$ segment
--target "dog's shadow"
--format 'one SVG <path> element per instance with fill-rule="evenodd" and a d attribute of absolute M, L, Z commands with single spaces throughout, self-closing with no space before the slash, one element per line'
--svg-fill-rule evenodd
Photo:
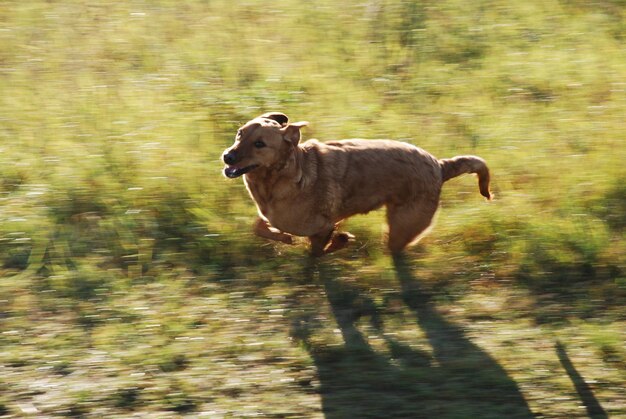
<path fill-rule="evenodd" d="M 410 346 L 395 339 L 393 333 L 385 333 L 382 317 L 368 293 L 344 280 L 335 278 L 332 272 L 319 263 L 315 269 L 319 279 L 309 270 L 309 280 L 316 282 L 325 294 L 343 341 L 342 345 L 334 346 L 321 343 L 313 336 L 325 328 L 336 328 L 330 319 L 322 322 L 305 309 L 300 310 L 301 315 L 293 318 L 291 336 L 301 342 L 314 361 L 318 374 L 323 413 L 326 418 L 364 418 L 368 417 L 395 418 L 469 417 L 492 418 L 530 418 L 534 417 L 515 382 L 495 360 L 467 338 L 463 330 L 449 321 L 437 311 L 430 297 L 420 286 L 407 263 L 401 258 L 395 258 L 394 263 L 403 301 L 416 315 L 418 325 L 425 334 L 432 351 L 426 352 Z M 356 325 L 361 318 L 367 318 L 378 336 L 382 337 L 388 350 L 383 352 L 375 350 Z"/>

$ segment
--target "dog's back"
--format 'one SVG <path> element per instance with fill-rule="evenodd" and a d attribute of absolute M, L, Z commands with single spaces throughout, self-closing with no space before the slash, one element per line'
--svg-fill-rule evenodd
<path fill-rule="evenodd" d="M 341 219 L 356 213 L 366 213 L 388 203 L 399 205 L 421 195 L 437 200 L 441 191 L 442 177 L 441 168 L 436 158 L 427 152 L 408 143 L 386 140 L 363 140 L 358 139 L 326 142 L 308 141 L 301 146 L 307 151 L 307 158 L 315 160 L 315 165 L 309 164 L 304 167 L 315 167 L 315 173 L 303 172 L 303 177 L 315 175 L 316 190 L 332 196 L 321 198 L 322 202 L 330 199 L 337 204 L 337 214 L 332 214 Z"/>

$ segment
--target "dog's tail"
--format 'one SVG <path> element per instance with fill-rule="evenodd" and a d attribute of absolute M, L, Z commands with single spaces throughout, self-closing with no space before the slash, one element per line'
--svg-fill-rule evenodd
<path fill-rule="evenodd" d="M 479 181 L 479 189 L 481 194 L 489 200 L 492 199 L 492 195 L 489 189 L 490 179 L 490 173 L 485 161 L 481 158 L 476 156 L 459 156 L 449 159 L 443 159 L 439 160 L 442 171 L 443 182 L 466 173 L 473 173 L 477 174 Z"/>

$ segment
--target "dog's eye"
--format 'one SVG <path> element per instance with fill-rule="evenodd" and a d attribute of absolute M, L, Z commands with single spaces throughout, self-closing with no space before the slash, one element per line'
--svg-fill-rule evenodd
<path fill-rule="evenodd" d="M 254 146 L 257 148 L 262 148 L 266 146 L 266 145 L 263 141 L 259 140 L 258 139 L 255 143 L 254 141 Z"/>

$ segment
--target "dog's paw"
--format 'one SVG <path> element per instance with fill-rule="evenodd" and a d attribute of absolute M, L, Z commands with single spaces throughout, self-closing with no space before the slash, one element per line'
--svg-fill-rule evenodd
<path fill-rule="evenodd" d="M 352 241 L 354 240 L 355 236 L 349 233 L 345 232 L 338 232 L 333 235 L 330 244 L 326 248 L 324 252 L 327 253 L 331 253 L 344 248 Z"/>
<path fill-rule="evenodd" d="M 289 245 L 293 245 L 294 244 L 293 240 L 293 236 L 287 234 L 283 234 L 280 239 L 280 241 L 284 243 Z"/>
<path fill-rule="evenodd" d="M 339 241 L 347 244 L 355 239 L 355 236 L 352 234 L 348 232 L 338 232 L 335 237 Z"/>

